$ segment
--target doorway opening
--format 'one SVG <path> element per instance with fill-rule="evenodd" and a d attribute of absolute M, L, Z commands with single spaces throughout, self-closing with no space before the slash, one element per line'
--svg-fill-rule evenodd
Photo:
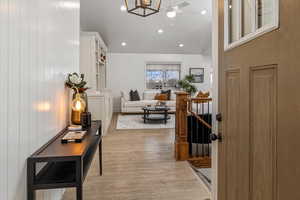
<path fill-rule="evenodd" d="M 127 167 L 134 169 L 140 165 L 150 165 L 159 171 L 158 166 L 168 165 L 170 161 L 175 161 L 177 157 L 175 149 L 179 131 L 179 116 L 183 117 L 180 113 L 180 95 L 184 92 L 188 100 L 184 116 L 186 129 L 185 136 L 189 156 L 182 162 L 174 162 L 169 171 L 162 171 L 163 178 L 156 177 L 154 180 L 147 176 L 154 185 L 164 182 L 170 190 L 174 189 L 176 194 L 185 193 L 171 184 L 171 180 L 167 180 L 168 175 L 177 180 L 179 185 L 184 186 L 180 181 L 186 178 L 181 174 L 186 168 L 191 169 L 185 177 L 196 176 L 198 182 L 193 182 L 190 187 L 191 191 L 197 193 L 197 184 L 200 184 L 199 190 L 205 189 L 206 193 L 197 194 L 204 198 L 211 198 L 211 191 L 213 180 L 213 158 L 215 145 L 211 141 L 210 134 L 214 132 L 214 117 L 216 106 L 215 92 L 216 80 L 215 67 L 213 51 L 213 3 L 209 0 L 162 0 L 160 11 L 150 16 L 142 17 L 128 12 L 126 0 L 114 1 L 106 0 L 102 1 L 81 1 L 81 50 L 80 69 L 91 81 L 89 109 L 97 109 L 95 96 L 103 94 L 105 114 L 100 115 L 105 118 L 105 129 L 104 134 L 107 139 L 107 153 L 105 149 L 105 137 L 104 141 L 104 154 L 111 155 L 107 162 L 117 164 L 110 166 L 109 173 L 116 173 L 120 170 Z M 134 173 L 124 169 L 123 174 L 132 175 L 142 185 L 148 185 L 145 181 L 136 176 L 140 172 Z M 149 191 L 148 195 L 166 195 L 159 188 L 155 191 Z M 112 178 L 104 179 L 110 184 L 120 186 L 118 180 Z M 110 124 L 105 116 L 113 112 Z M 117 151 L 124 156 L 118 157 L 113 153 Z M 141 170 L 142 175 L 146 176 L 149 171 Z M 132 184 L 131 180 L 124 179 L 124 182 Z M 113 190 L 111 195 L 121 195 Z M 194 194 L 185 194 L 192 199 Z M 94 52 L 96 44 L 98 51 Z M 96 56 L 94 60 L 89 55 Z M 105 175 L 105 162 L 103 175 Z M 95 86 L 96 92 L 92 93 Z M 99 196 L 102 190 L 98 190 Z M 94 40 L 98 41 L 95 45 Z"/>

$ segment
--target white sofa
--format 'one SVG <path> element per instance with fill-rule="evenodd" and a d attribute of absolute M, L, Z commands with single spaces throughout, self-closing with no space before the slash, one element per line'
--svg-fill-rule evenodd
<path fill-rule="evenodd" d="M 121 112 L 124 113 L 139 113 L 143 112 L 142 108 L 148 105 L 154 106 L 157 104 L 158 100 L 154 100 L 155 95 L 158 93 L 160 93 L 160 90 L 147 90 L 140 94 L 141 101 L 130 101 L 129 92 L 125 91 L 121 91 Z M 165 102 L 168 107 L 170 107 L 170 112 L 175 112 L 176 110 L 176 96 L 174 92 L 173 93 L 172 91 L 170 100 Z"/>

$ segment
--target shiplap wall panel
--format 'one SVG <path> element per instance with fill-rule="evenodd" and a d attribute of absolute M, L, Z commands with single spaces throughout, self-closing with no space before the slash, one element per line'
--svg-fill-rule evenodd
<path fill-rule="evenodd" d="M 3 78 L 7 75 L 8 67 L 7 68 L 8 59 L 8 54 L 7 49 L 3 48 L 3 46 L 7 47 L 8 45 L 7 37 L 8 23 L 7 7 L 8 5 L 7 0 L 0 0 L 0 22 L 1 26 L 0 31 L 0 45 L 1 43 L 0 52 L 0 89 L 1 93 L 0 98 L 1 96 L 0 115 L 0 178 L 0 193 L 0 199 L 7 199 L 7 180 L 6 176 L 7 170 L 7 133 L 7 114 L 6 116 L 7 110 L 7 80 Z"/>
<path fill-rule="evenodd" d="M 65 126 L 68 119 L 68 90 L 64 86 L 64 81 L 68 72 L 79 71 L 79 0 L 0 0 L 0 96 L 1 100 L 0 111 L 0 200 L 26 200 L 26 158 Z M 61 197 L 63 190 L 38 191 L 38 199 L 49 200 L 55 200 Z"/>

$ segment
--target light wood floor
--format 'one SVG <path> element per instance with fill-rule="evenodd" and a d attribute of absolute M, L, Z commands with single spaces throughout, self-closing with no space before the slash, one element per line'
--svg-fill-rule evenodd
<path fill-rule="evenodd" d="M 174 161 L 173 151 L 174 129 L 146 130 L 115 130 L 116 117 L 115 115 L 108 135 L 104 137 L 103 144 L 103 175 L 101 178 L 99 175 L 98 161 L 96 156 L 84 185 L 84 199 L 87 200 L 201 200 L 209 198 L 210 194 L 205 186 L 195 175 L 190 168 L 187 162 L 178 162 Z M 69 188 L 64 195 L 63 200 L 75 200 L 75 190 Z"/>

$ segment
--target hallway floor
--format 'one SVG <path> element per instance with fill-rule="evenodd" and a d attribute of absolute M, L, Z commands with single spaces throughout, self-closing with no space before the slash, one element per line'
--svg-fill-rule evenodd
<path fill-rule="evenodd" d="M 209 199 L 210 193 L 204 185 L 194 173 L 187 162 L 175 162 L 173 154 L 174 129 L 144 130 L 115 130 L 115 128 L 110 128 L 109 133 L 104 137 L 103 144 L 103 176 L 99 177 L 99 171 L 98 160 L 96 155 L 84 185 L 84 199 L 87 200 L 200 200 Z M 75 193 L 75 189 L 67 189 L 67 190 L 62 200 L 72 200 L 76 199 Z M 115 126 L 116 116 L 115 116 L 111 127 Z"/>

